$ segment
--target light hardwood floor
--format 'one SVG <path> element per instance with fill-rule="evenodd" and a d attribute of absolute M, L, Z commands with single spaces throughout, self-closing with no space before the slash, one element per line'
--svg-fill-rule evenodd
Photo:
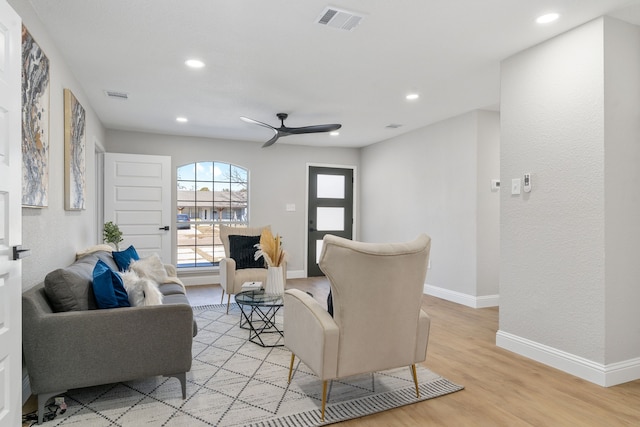
<path fill-rule="evenodd" d="M 345 422 L 339 425 L 358 427 L 422 426 L 640 426 L 640 380 L 613 387 L 604 388 L 499 348 L 495 344 L 495 337 L 498 327 L 498 308 L 475 309 L 429 296 L 423 296 L 423 307 L 431 318 L 431 329 L 425 367 L 465 387 L 464 391 L 378 414 Z M 325 305 L 329 287 L 324 278 L 288 279 L 287 288 L 293 287 L 312 292 L 315 298 Z M 188 295 L 192 305 L 220 304 L 221 290 L 219 286 L 188 287 Z"/>

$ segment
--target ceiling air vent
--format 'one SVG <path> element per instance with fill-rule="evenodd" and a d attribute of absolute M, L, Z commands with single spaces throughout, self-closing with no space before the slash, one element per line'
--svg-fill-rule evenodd
<path fill-rule="evenodd" d="M 317 23 L 330 27 L 343 30 L 350 31 L 358 25 L 363 18 L 363 16 L 352 12 L 332 7 L 326 7 L 317 21 Z"/>
<path fill-rule="evenodd" d="M 386 128 L 395 129 L 399 128 L 403 125 L 401 124 L 392 123 L 388 125 L 387 124 Z"/>
<path fill-rule="evenodd" d="M 114 99 L 124 100 L 128 100 L 128 93 L 115 91 L 105 90 L 104 92 L 107 97 Z"/>

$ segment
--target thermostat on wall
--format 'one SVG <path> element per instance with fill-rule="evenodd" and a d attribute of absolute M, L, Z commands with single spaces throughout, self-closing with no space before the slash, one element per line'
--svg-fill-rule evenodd
<path fill-rule="evenodd" d="M 524 175 L 523 184 L 523 188 L 525 193 L 531 192 L 531 174 L 529 173 L 525 173 Z"/>

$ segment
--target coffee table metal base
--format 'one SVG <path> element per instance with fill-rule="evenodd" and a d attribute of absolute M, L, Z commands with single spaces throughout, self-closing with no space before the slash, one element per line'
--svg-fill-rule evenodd
<path fill-rule="evenodd" d="M 240 328 L 249 330 L 249 341 L 254 343 L 263 347 L 276 347 L 283 346 L 283 330 L 278 325 L 276 321 L 276 316 L 278 312 L 283 305 L 282 297 L 273 295 L 266 294 L 261 290 L 256 291 L 244 291 L 235 296 L 241 312 L 240 324 Z M 271 334 L 277 334 L 276 338 Z"/>
<path fill-rule="evenodd" d="M 240 327 L 249 330 L 249 341 L 254 343 L 263 347 L 279 347 L 284 345 L 283 343 L 277 344 L 269 344 L 261 337 L 265 334 L 279 334 L 282 338 L 285 333 L 276 325 L 275 317 L 281 306 L 271 307 L 252 306 L 248 314 L 243 308 L 241 311 L 242 315 Z M 279 338 L 276 342 L 282 342 Z"/>

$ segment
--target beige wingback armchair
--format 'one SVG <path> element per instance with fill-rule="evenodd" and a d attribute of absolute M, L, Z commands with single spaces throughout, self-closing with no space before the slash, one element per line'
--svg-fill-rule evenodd
<path fill-rule="evenodd" d="M 327 381 L 358 374 L 386 370 L 410 365 L 418 397 L 419 393 L 415 364 L 425 361 L 429 333 L 430 319 L 421 308 L 422 296 L 426 275 L 431 239 L 423 233 L 412 242 L 383 244 L 357 242 L 330 235 L 325 235 L 319 265 L 330 281 L 334 312 L 333 318 L 315 299 L 302 291 L 293 289 L 285 291 L 284 308 L 284 344 L 292 352 L 289 378 L 291 382 L 295 356 L 299 357 L 323 382 L 322 403 L 322 420 L 325 413 Z"/>
<path fill-rule="evenodd" d="M 270 226 L 258 227 L 231 227 L 220 224 L 220 236 L 225 252 L 225 258 L 221 259 L 219 263 L 220 280 L 223 291 L 221 300 L 221 304 L 223 303 L 225 292 L 228 296 L 227 305 L 227 314 L 229 309 L 230 297 L 240 292 L 243 283 L 252 281 L 266 283 L 267 273 L 267 268 L 252 268 L 236 269 L 236 261 L 231 256 L 229 235 L 250 236 L 260 236 L 263 229 L 270 228 Z"/>

